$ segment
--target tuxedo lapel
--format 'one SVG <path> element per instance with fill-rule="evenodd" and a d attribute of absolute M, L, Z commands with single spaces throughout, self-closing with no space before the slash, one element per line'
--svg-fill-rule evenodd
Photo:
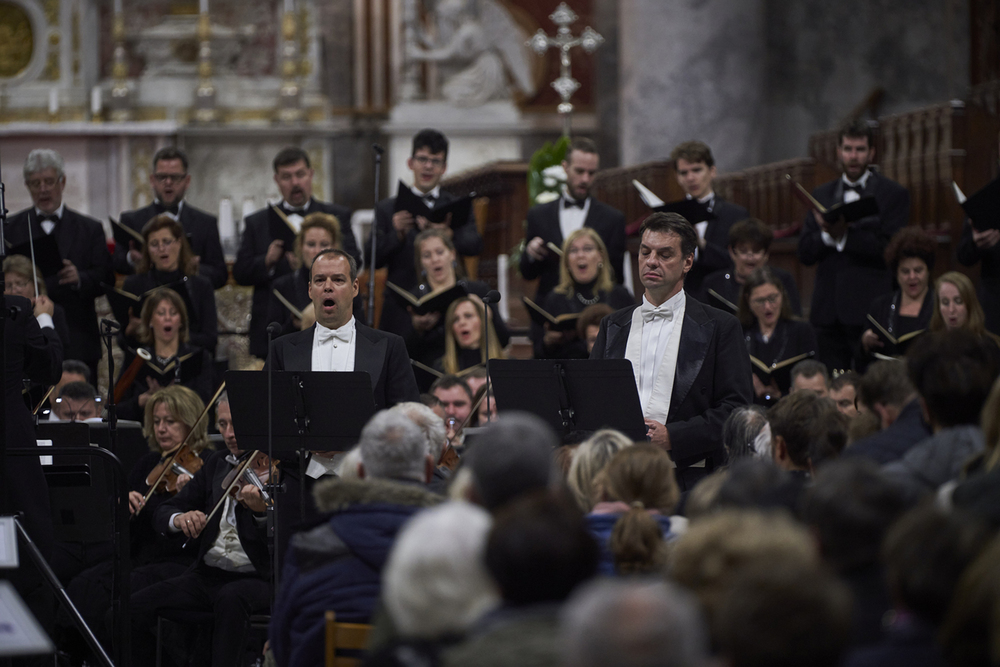
<path fill-rule="evenodd" d="M 634 308 L 629 308 L 624 311 L 619 311 L 609 316 L 608 317 L 607 335 L 605 349 L 605 358 L 610 359 L 625 359 L 627 343 L 631 327 L 631 321 Z"/>
<path fill-rule="evenodd" d="M 371 379 L 373 391 L 381 375 L 386 356 L 388 343 L 386 338 L 379 338 L 372 340 L 363 326 L 357 323 L 356 328 L 357 332 L 355 354 L 355 371 L 364 371 L 368 373 Z"/>
<path fill-rule="evenodd" d="M 309 331 L 308 336 L 302 336 L 298 342 L 290 347 L 284 360 L 284 366 L 285 370 L 311 370 L 312 358 L 312 350 L 315 333 L 315 324 Z"/>
<path fill-rule="evenodd" d="M 670 413 L 675 413 L 690 391 L 702 367 L 707 349 L 714 332 L 715 322 L 707 316 L 702 305 L 690 297 L 686 302 L 683 327 L 678 351 L 676 371 L 670 405 Z"/>

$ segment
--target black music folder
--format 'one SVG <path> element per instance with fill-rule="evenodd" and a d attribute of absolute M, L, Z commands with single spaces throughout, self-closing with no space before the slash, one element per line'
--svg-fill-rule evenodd
<path fill-rule="evenodd" d="M 957 184 L 953 182 L 953 186 L 957 197 L 960 204 L 971 221 L 974 228 L 981 232 L 989 229 L 1000 228 L 1000 176 L 973 194 L 966 198 Z"/>
<path fill-rule="evenodd" d="M 451 214 L 450 226 L 454 229 L 461 227 L 468 222 L 475 193 L 469 195 L 444 204 L 437 205 L 432 208 L 427 206 L 423 199 L 415 194 L 409 186 L 400 181 L 395 202 L 394 212 L 405 210 L 409 212 L 414 216 L 422 216 L 432 223 L 442 223 L 446 221 L 449 213 Z"/>
<path fill-rule="evenodd" d="M 553 315 L 527 297 L 522 297 L 522 300 L 527 307 L 527 312 L 533 321 L 541 326 L 548 324 L 550 329 L 558 331 L 571 331 L 575 330 L 581 313 L 567 313 L 559 315 Z"/>
<path fill-rule="evenodd" d="M 416 315 L 422 315 L 432 312 L 446 312 L 452 303 L 456 300 L 467 295 L 468 291 L 463 284 L 457 283 L 451 287 L 433 291 L 421 297 L 416 297 L 408 291 L 387 280 L 386 285 L 404 308 L 411 307 Z"/>
<path fill-rule="evenodd" d="M 33 237 L 32 242 L 27 241 L 9 248 L 8 255 L 22 255 L 32 260 L 32 243 L 34 248 L 34 263 L 40 273 L 46 278 L 54 276 L 64 267 L 63 258 L 57 244 L 54 234 L 45 234 Z"/>

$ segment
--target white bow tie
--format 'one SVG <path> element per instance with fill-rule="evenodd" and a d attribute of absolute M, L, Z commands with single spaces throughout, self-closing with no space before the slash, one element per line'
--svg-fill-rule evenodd
<path fill-rule="evenodd" d="M 659 318 L 663 318 L 671 322 L 673 315 L 673 310 L 665 304 L 661 304 L 660 306 L 653 307 L 645 303 L 641 304 L 641 314 L 644 322 L 651 322 Z"/>
<path fill-rule="evenodd" d="M 352 331 L 345 327 L 335 330 L 331 330 L 317 325 L 316 330 L 317 341 L 322 344 L 330 340 L 335 339 L 345 343 L 350 343 Z"/>

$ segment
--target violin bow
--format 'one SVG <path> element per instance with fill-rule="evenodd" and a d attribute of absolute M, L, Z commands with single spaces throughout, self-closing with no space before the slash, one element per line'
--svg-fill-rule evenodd
<path fill-rule="evenodd" d="M 231 482 L 225 489 L 219 500 L 208 515 L 206 516 L 205 525 L 207 527 L 213 518 L 223 505 L 232 491 L 241 481 L 244 473 L 251 466 L 257 455 L 261 453 L 260 450 L 255 450 L 243 461 L 242 461 L 236 469 L 236 474 Z M 192 538 L 189 538 L 181 548 L 185 548 L 190 542 Z"/>

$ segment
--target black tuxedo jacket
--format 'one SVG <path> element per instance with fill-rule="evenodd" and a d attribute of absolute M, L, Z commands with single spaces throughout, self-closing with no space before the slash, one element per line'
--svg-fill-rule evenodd
<path fill-rule="evenodd" d="M 274 279 L 290 273 L 293 269 L 283 255 L 269 273 L 264 261 L 268 247 L 273 240 L 270 234 L 271 219 L 279 217 L 269 205 L 247 217 L 236 260 L 233 266 L 233 276 L 238 284 L 254 287 L 250 329 L 250 354 L 264 359 L 267 353 L 266 333 L 268 304 L 271 296 L 271 284 Z M 334 215 L 340 223 L 342 249 L 360 262 L 361 256 L 350 225 L 351 211 L 346 207 L 311 199 L 306 213 L 322 212 Z M 294 249 L 286 248 L 288 252 Z"/>
<path fill-rule="evenodd" d="M 625 249 L 625 218 L 622 212 L 591 197 L 588 213 L 583 225 L 595 230 L 606 246 L 615 281 L 621 285 L 623 279 L 623 260 Z M 562 198 L 532 207 L 527 214 L 526 243 L 538 237 L 561 248 L 564 241 L 559 220 L 559 214 Z M 560 257 L 551 252 L 543 260 L 533 261 L 526 252 L 522 252 L 520 260 L 520 271 L 525 280 L 539 279 L 535 299 L 537 303 L 558 284 Z"/>
<path fill-rule="evenodd" d="M 228 272 L 220 240 L 217 218 L 192 206 L 185 201 L 179 212 L 179 220 L 187 236 L 193 253 L 200 257 L 199 274 L 207 279 L 215 290 L 224 286 L 228 279 Z M 158 214 L 155 204 L 151 204 L 141 209 L 121 213 L 120 223 L 141 233 L 142 229 L 146 223 Z M 128 264 L 127 257 L 129 248 L 125 245 L 116 244 L 113 259 L 114 271 L 126 275 L 134 273 L 134 269 Z"/>
<path fill-rule="evenodd" d="M 901 185 L 873 171 L 869 176 L 862 196 L 875 196 L 880 212 L 878 216 L 863 219 L 850 225 L 844 250 L 840 252 L 823 243 L 820 230 L 811 211 L 806 215 L 798 246 L 798 255 L 801 262 L 809 266 L 817 264 L 810 316 L 810 322 L 819 327 L 841 324 L 864 327 L 871 300 L 892 290 L 891 277 L 884 263 L 883 254 L 890 237 L 908 223 L 910 200 L 908 191 Z M 812 194 L 819 203 L 828 207 L 843 201 L 843 181 L 839 178 L 816 188 Z"/>
<path fill-rule="evenodd" d="M 973 240 L 971 223 L 967 220 L 964 225 L 962 234 L 957 249 L 957 258 L 963 265 L 971 267 L 980 261 L 980 283 L 977 292 L 986 317 L 986 327 L 991 332 L 1000 335 L 1000 242 L 989 249 L 979 248 Z"/>
<path fill-rule="evenodd" d="M 356 320 L 355 370 L 368 372 L 372 380 L 374 401 L 377 410 L 389 408 L 400 402 L 419 400 L 419 392 L 404 342 L 399 336 L 370 328 Z M 267 359 L 265 370 L 272 364 L 275 371 L 311 371 L 313 339 L 316 325 L 308 329 L 285 336 L 274 342 L 273 360 Z"/>
<path fill-rule="evenodd" d="M 733 408 L 753 402 L 751 367 L 740 324 L 733 316 L 687 297 L 671 400 L 666 426 L 671 440 L 671 455 L 680 470 L 706 458 L 708 470 L 725 462 L 725 454 L 722 443 L 722 427 Z M 590 359 L 624 359 L 635 305 L 618 311 L 603 319 L 598 335 Z"/>
<path fill-rule="evenodd" d="M 707 225 L 705 233 L 706 248 L 698 252 L 698 258 L 685 278 L 685 290 L 699 298 L 702 291 L 702 284 L 707 275 L 713 272 L 729 268 L 733 265 L 728 252 L 729 231 L 733 224 L 750 217 L 747 209 L 727 201 L 715 194 L 712 206 L 712 213 L 715 217 Z"/>
<path fill-rule="evenodd" d="M 94 300 L 104 293 L 100 283 L 114 283 L 114 278 L 105 234 L 101 222 L 65 207 L 63 217 L 52 230 L 62 257 L 71 261 L 77 268 L 80 279 L 79 287 L 59 284 L 57 275 L 45 279 L 49 297 L 65 310 L 70 337 L 65 350 L 65 358 L 94 363 L 101 358 L 101 345 Z M 9 217 L 5 239 L 13 246 L 28 242 L 28 216 L 31 211 L 32 236 L 37 239 L 45 235 L 33 212 L 33 207 Z"/>

